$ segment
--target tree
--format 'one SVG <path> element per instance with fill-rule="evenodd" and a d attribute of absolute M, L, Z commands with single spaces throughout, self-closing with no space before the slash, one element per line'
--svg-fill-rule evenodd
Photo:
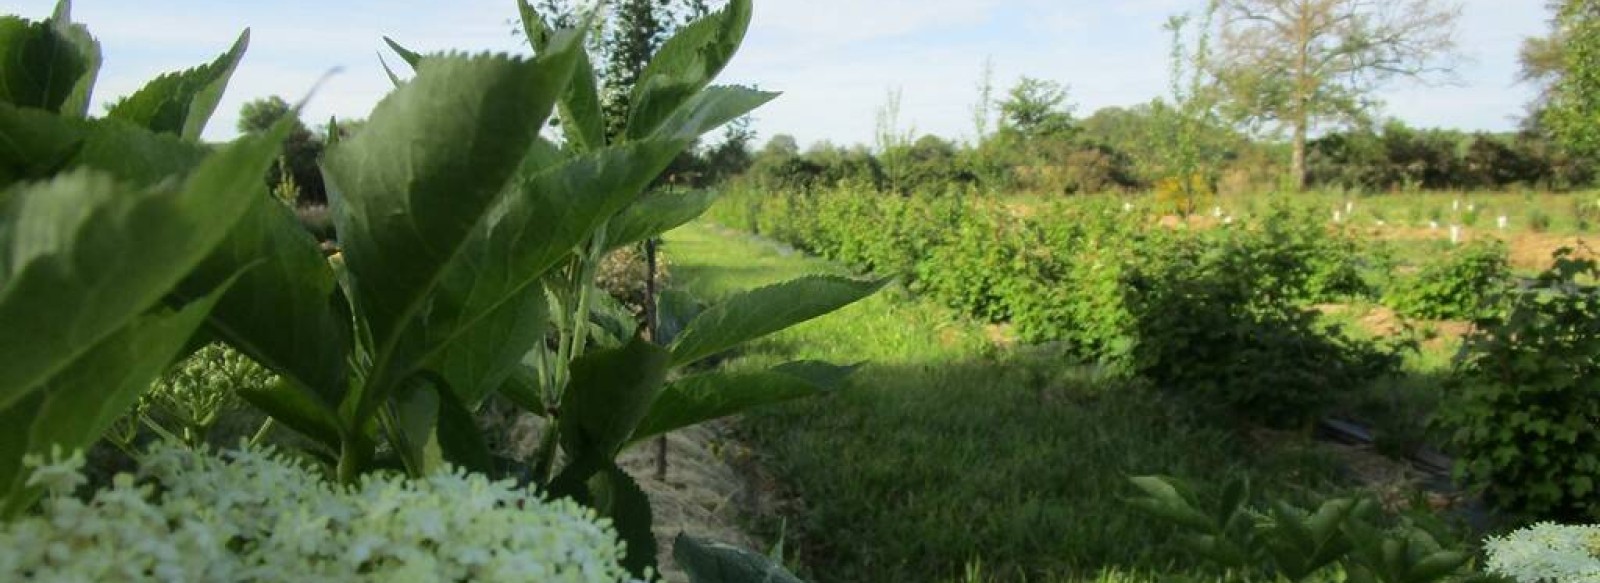
<path fill-rule="evenodd" d="M 1065 86 L 1052 81 L 1036 79 L 1024 76 L 1011 89 L 1006 100 L 1000 103 L 1002 131 L 1010 132 L 1027 141 L 1042 138 L 1070 138 L 1075 130 L 1075 123 L 1072 117 L 1073 106 L 1067 102 L 1068 90 Z"/>
<path fill-rule="evenodd" d="M 325 186 L 319 164 L 325 145 L 307 127 L 290 104 L 279 96 L 270 96 L 245 103 L 241 108 L 237 129 L 243 134 L 253 134 L 266 131 L 279 121 L 287 117 L 293 117 L 293 127 L 281 150 L 282 163 L 273 165 L 269 170 L 265 179 L 268 185 L 275 188 L 286 180 L 283 171 L 288 169 L 289 177 L 298 188 L 300 201 L 318 203 L 326 202 Z"/>
<path fill-rule="evenodd" d="M 1540 122 L 1555 136 L 1562 146 L 1574 154 L 1584 157 L 1600 156 L 1600 0 L 1567 0 L 1550 6 L 1557 11 L 1551 36 L 1542 42 L 1536 41 L 1524 48 L 1524 77 L 1532 76 L 1548 81 Z"/>
<path fill-rule="evenodd" d="M 1217 0 L 1213 6 L 1220 28 L 1214 72 L 1238 118 L 1289 129 L 1292 138 L 1291 179 L 1296 190 L 1303 189 L 1306 178 L 1306 144 L 1308 135 L 1319 121 L 1345 122 L 1358 119 L 1373 105 L 1371 95 L 1376 89 L 1398 78 L 1426 81 L 1451 73 L 1456 49 L 1455 33 L 1461 7 L 1450 0 Z"/>

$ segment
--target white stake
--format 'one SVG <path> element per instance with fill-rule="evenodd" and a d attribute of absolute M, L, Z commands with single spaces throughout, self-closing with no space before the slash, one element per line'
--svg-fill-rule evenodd
<path fill-rule="evenodd" d="M 1459 211 L 1460 207 L 1460 200 L 1458 199 L 1454 199 L 1456 200 L 1453 200 L 1452 210 L 1455 211 Z"/>
<path fill-rule="evenodd" d="M 1435 230 L 1439 229 L 1440 227 L 1439 223 L 1436 221 L 1430 221 L 1429 226 L 1430 224 L 1430 229 Z"/>
<path fill-rule="evenodd" d="M 1461 236 L 1461 227 L 1457 225 L 1452 225 L 1450 228 L 1450 239 L 1452 244 L 1459 244 Z"/>
<path fill-rule="evenodd" d="M 1508 225 L 1508 217 L 1504 215 L 1500 215 L 1497 220 L 1498 227 L 1501 231 L 1507 229 Z"/>

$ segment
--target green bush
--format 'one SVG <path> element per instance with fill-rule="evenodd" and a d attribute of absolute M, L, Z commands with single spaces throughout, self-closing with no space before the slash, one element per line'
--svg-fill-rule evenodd
<path fill-rule="evenodd" d="M 1577 279 L 1600 276 L 1594 260 L 1572 258 L 1568 249 L 1556 253 L 1554 267 L 1542 274 L 1532 289 L 1502 293 L 1494 311 L 1477 322 L 1479 329 L 1467 338 L 1450 384 L 1450 391 L 1434 422 L 1450 434 L 1449 443 L 1458 460 L 1457 475 L 1485 492 L 1487 500 L 1505 511 L 1536 518 L 1593 522 L 1600 519 L 1600 300 L 1593 290 L 1577 286 Z"/>
<path fill-rule="evenodd" d="M 1124 210 L 1118 199 L 1092 197 L 1054 202 L 1023 210 L 988 200 L 948 197 L 885 197 L 876 193 L 841 189 L 800 195 L 740 194 L 726 202 L 719 216 L 756 216 L 762 231 L 792 245 L 853 266 L 911 280 L 911 288 L 972 317 L 991 322 L 1009 322 L 1023 342 L 1062 342 L 1073 356 L 1149 377 L 1168 388 L 1230 405 L 1247 418 L 1274 424 L 1297 424 L 1320 412 L 1346 390 L 1396 366 L 1392 353 L 1320 326 L 1306 304 L 1368 293 L 1361 247 L 1347 232 L 1328 230 L 1319 211 L 1275 204 L 1252 224 L 1202 229 L 1161 227 L 1145 214 Z"/>
<path fill-rule="evenodd" d="M 1485 308 L 1485 302 L 1511 279 L 1507 245 L 1497 240 L 1480 240 L 1463 245 L 1427 265 L 1414 277 L 1403 279 L 1388 295 L 1386 303 L 1403 315 L 1420 318 L 1465 320 L 1479 317 Z"/>

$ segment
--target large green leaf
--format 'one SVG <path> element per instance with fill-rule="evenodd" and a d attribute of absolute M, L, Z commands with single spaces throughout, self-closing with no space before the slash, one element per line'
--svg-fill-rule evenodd
<path fill-rule="evenodd" d="M 670 355 L 663 349 L 638 338 L 623 348 L 593 352 L 574 361 L 571 366 L 572 380 L 562 404 L 561 433 L 563 448 L 575 458 L 599 458 L 610 460 L 623 446 L 647 414 L 661 389 L 666 376 Z"/>
<path fill-rule="evenodd" d="M 646 67 L 633 91 L 627 133 L 628 139 L 636 139 L 650 134 L 675 111 L 714 79 L 727 64 L 742 42 L 750 22 L 752 6 L 750 0 L 731 0 L 723 10 L 715 12 L 685 27 L 665 43 Z"/>
<path fill-rule="evenodd" d="M 674 366 L 693 363 L 743 343 L 832 312 L 877 292 L 887 281 L 862 281 L 834 276 L 809 276 L 744 292 L 704 311 L 681 333 L 671 347 Z"/>
<path fill-rule="evenodd" d="M 536 344 L 544 339 L 547 331 L 549 314 L 544 293 L 534 288 L 515 295 L 493 312 L 488 313 L 467 332 L 446 340 L 435 340 L 432 344 L 442 347 L 427 365 L 447 380 L 454 397 L 468 407 L 476 407 L 492 392 L 506 383 L 521 365 L 522 359 Z M 429 333 L 444 331 L 430 326 Z"/>
<path fill-rule="evenodd" d="M 184 182 L 147 189 L 125 188 L 103 173 L 76 171 L 12 194 L 0 216 L 0 320 L 7 324 L 0 327 L 0 407 L 5 407 L 76 360 L 81 354 L 155 304 L 223 240 L 253 202 L 261 177 L 278 151 L 277 134 L 247 137 L 209 156 Z"/>
<path fill-rule="evenodd" d="M 435 56 L 422 60 L 416 78 L 394 91 L 377 106 L 364 129 L 327 154 L 324 166 L 335 222 L 354 283 L 356 308 L 369 325 L 377 350 L 370 386 L 361 396 L 364 410 L 372 408 L 384 390 L 417 363 L 422 346 L 409 345 L 419 353 L 399 354 L 402 333 L 420 337 L 423 331 L 410 329 L 424 314 L 452 264 L 469 247 L 485 215 L 494 208 L 526 153 L 532 146 L 569 74 L 579 40 L 568 36 L 560 49 L 530 62 L 505 56 Z"/>
<path fill-rule="evenodd" d="M 280 377 L 280 381 L 266 388 L 241 387 L 239 393 L 240 397 L 278 422 L 336 451 L 340 443 L 340 427 L 337 414 L 307 389 L 284 377 Z"/>
<path fill-rule="evenodd" d="M 620 564 L 636 577 L 644 577 L 647 570 L 653 570 L 656 566 L 657 545 L 652 530 L 653 520 L 649 498 L 632 478 L 613 463 L 607 463 L 606 467 L 588 481 L 589 499 L 585 504 L 596 510 L 600 515 L 611 519 L 619 538 L 625 545 L 625 553 Z"/>
<path fill-rule="evenodd" d="M 48 22 L 32 22 L 13 16 L 0 17 L 0 103 L 58 112 L 72 99 L 80 81 L 90 71 L 91 62 L 71 39 L 61 34 L 57 27 Z"/>
<path fill-rule="evenodd" d="M 430 309 L 426 337 L 416 341 L 424 346 L 421 361 L 435 363 L 460 342 L 481 345 L 511 336 L 495 315 L 508 313 L 508 304 L 530 301 L 530 296 L 539 294 L 538 283 L 547 271 L 591 235 L 598 226 L 627 206 L 688 143 L 648 140 L 564 158 L 543 143 L 540 155 L 530 156 L 509 196 L 502 199 L 472 234 L 438 282 Z M 537 341 L 534 330 L 522 330 L 520 343 L 492 348 L 506 358 L 497 362 L 509 367 Z"/>
<path fill-rule="evenodd" d="M 586 51 L 579 55 L 571 80 L 559 104 L 560 119 L 568 148 L 575 152 L 588 152 L 606 146 L 604 114 L 600 101 L 594 68 Z M 553 32 L 527 0 L 518 0 L 519 10 L 525 32 L 536 53 L 547 51 Z"/>
<path fill-rule="evenodd" d="M 209 154 L 210 148 L 185 141 L 172 134 L 158 134 L 124 121 L 112 119 L 81 120 L 57 115 L 43 111 L 0 103 L 0 187 L 22 180 L 45 180 L 65 170 L 76 168 L 91 168 L 109 173 L 120 182 L 133 186 L 147 187 L 188 174 Z"/>
<path fill-rule="evenodd" d="M 711 207 L 720 195 L 720 191 L 707 189 L 649 194 L 631 205 L 609 223 L 607 242 L 610 248 L 617 248 L 643 241 L 687 223 L 698 217 Z"/>
<path fill-rule="evenodd" d="M 88 447 L 125 413 L 177 357 L 203 321 L 221 293 L 216 293 L 175 311 L 161 310 L 136 318 L 89 349 L 67 366 L 29 391 L 29 396 L 0 411 L 0 431 L 7 445 L 0 447 L 0 500 L 5 501 L 0 515 L 11 516 L 24 509 L 38 493 L 23 489 L 22 455 L 48 455 L 55 447 L 66 453 Z"/>
<path fill-rule="evenodd" d="M 148 83 L 136 93 L 117 102 L 108 113 L 108 117 L 125 120 L 154 131 L 175 134 L 189 141 L 198 141 L 221 99 L 231 77 L 244 55 L 249 43 L 250 31 L 246 28 L 228 51 L 209 64 L 180 72 L 165 74 Z"/>
<path fill-rule="evenodd" d="M 684 570 L 690 583 L 802 583 L 800 579 L 767 557 L 751 551 L 725 544 L 702 540 L 680 533 L 674 541 L 673 556 L 679 567 Z"/>
<path fill-rule="evenodd" d="M 60 0 L 50 21 L 60 36 L 73 44 L 84 61 L 87 69 L 78 78 L 71 92 L 60 108 L 60 113 L 69 117 L 82 118 L 87 116 L 93 90 L 103 60 L 100 44 L 89 32 L 85 26 L 71 22 L 71 0 Z"/>
<path fill-rule="evenodd" d="M 177 298 L 193 297 L 245 266 L 251 266 L 212 313 L 207 326 L 217 336 L 266 367 L 295 382 L 291 390 L 307 391 L 327 407 L 335 407 L 346 389 L 347 366 L 352 344 L 349 311 L 332 271 L 314 238 L 302 228 L 291 210 L 271 197 L 259 182 L 252 189 L 253 207 L 214 251 L 177 287 Z"/>
<path fill-rule="evenodd" d="M 655 128 L 652 137 L 657 139 L 678 140 L 692 140 L 775 99 L 780 94 L 772 92 L 765 92 L 737 86 L 715 86 L 696 93 Z"/>
<path fill-rule="evenodd" d="M 630 440 L 635 443 L 681 428 L 743 412 L 752 408 L 823 394 L 837 387 L 837 383 L 855 367 L 835 367 L 821 363 L 793 364 L 764 371 L 742 372 L 719 371 L 685 377 L 668 383 L 651 406 L 647 415 L 638 426 Z M 820 366 L 834 369 L 833 374 L 814 374 Z"/>

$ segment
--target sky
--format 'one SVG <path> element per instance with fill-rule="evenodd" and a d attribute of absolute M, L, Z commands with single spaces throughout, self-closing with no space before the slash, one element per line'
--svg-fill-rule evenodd
<path fill-rule="evenodd" d="M 1167 92 L 1169 39 L 1161 26 L 1170 15 L 1204 8 L 1204 0 L 755 0 L 755 16 L 745 44 L 719 82 L 752 85 L 784 94 L 755 114 L 759 142 L 783 132 L 806 144 L 826 140 L 837 144 L 872 143 L 877 116 L 891 90 L 901 91 L 901 128 L 965 141 L 974 134 L 972 110 L 985 60 L 992 60 L 997 94 L 1025 75 L 1066 84 L 1080 117 L 1102 107 L 1135 105 Z M 238 108 L 249 100 L 277 94 L 294 103 L 309 96 L 306 119 L 363 118 L 391 87 L 378 61 L 384 35 L 422 52 L 450 49 L 527 52 L 513 35 L 514 0 L 76 0 L 73 15 L 101 41 L 105 58 L 93 102 L 107 104 L 160 74 L 205 63 L 222 53 L 246 27 L 252 28 L 251 46 L 205 136 L 220 141 L 235 137 Z M 1464 0 L 1459 26 L 1462 58 L 1454 85 L 1395 84 L 1382 90 L 1383 112 L 1415 126 L 1497 131 L 1512 129 L 1534 89 L 1514 82 L 1521 39 L 1545 32 L 1547 15 L 1540 0 Z M 8 0 L 5 12 L 41 20 L 49 15 L 56 0 Z M 388 54 L 391 65 L 405 66 Z"/>

